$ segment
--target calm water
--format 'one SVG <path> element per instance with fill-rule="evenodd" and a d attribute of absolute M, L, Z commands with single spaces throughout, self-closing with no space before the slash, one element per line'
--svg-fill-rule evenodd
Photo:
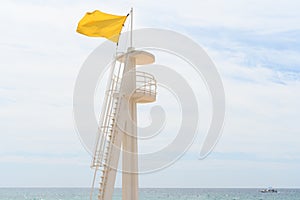
<path fill-rule="evenodd" d="M 140 200 L 300 200 L 300 189 L 278 189 L 279 193 L 260 193 L 258 189 L 140 189 Z M 89 200 L 89 189 L 84 188 L 80 189 L 77 188 L 71 189 L 70 188 L 66 189 L 43 188 L 35 189 L 16 188 L 12 189 L 0 188 L 0 200 L 26 200 L 24 199 L 33 200 Z M 121 200 L 121 189 L 116 189 L 113 200 Z"/>

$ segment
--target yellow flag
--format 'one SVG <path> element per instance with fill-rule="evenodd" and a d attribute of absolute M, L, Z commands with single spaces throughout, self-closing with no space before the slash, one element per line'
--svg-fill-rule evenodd
<path fill-rule="evenodd" d="M 86 15 L 82 18 L 78 24 L 77 31 L 79 33 L 92 37 L 104 37 L 114 42 L 118 42 L 120 34 L 121 31 L 127 17 L 128 16 L 120 16 L 104 13 L 98 10 L 93 11 L 95 12 L 90 13 L 86 13 Z"/>

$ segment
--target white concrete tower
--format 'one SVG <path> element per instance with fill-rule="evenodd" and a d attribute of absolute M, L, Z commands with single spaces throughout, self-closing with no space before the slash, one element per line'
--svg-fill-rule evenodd
<path fill-rule="evenodd" d="M 98 200 L 111 200 L 113 193 L 120 155 L 122 150 L 122 182 L 122 200 L 138 200 L 138 155 L 137 120 L 137 103 L 147 103 L 156 101 L 156 95 L 157 87 L 155 78 L 150 74 L 136 70 L 136 66 L 150 64 L 154 63 L 155 59 L 154 55 L 145 51 L 135 50 L 131 46 L 127 52 L 116 57 L 116 62 L 112 67 L 102 111 L 101 115 L 99 131 L 97 135 L 94 156 L 91 167 L 95 169 L 95 174 L 93 184 L 94 185 L 97 170 L 101 171 L 101 176 Z M 91 194 L 90 200 L 93 195 Z"/>
<path fill-rule="evenodd" d="M 124 130 L 122 140 L 122 200 L 138 200 L 138 164 L 137 121 L 137 103 L 146 103 L 155 101 L 156 97 L 156 82 L 153 76 L 147 73 L 135 70 L 137 65 L 145 65 L 154 63 L 155 57 L 150 53 L 143 51 L 137 51 L 132 48 L 129 48 L 128 52 L 117 59 L 121 62 L 125 62 L 121 92 L 124 91 L 125 96 L 123 104 L 126 105 L 120 114 L 120 119 L 124 119 Z"/>

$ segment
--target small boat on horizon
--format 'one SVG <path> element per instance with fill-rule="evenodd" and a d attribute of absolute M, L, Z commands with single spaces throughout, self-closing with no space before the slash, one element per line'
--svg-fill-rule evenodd
<path fill-rule="evenodd" d="M 277 193 L 278 191 L 277 190 L 270 187 L 269 188 L 261 190 L 259 191 L 262 193 Z"/>

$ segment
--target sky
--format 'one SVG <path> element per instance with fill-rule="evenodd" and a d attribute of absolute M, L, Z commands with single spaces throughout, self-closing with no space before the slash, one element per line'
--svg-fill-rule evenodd
<path fill-rule="evenodd" d="M 76 33 L 77 23 L 86 12 L 97 9 L 110 13 L 127 14 L 133 5 L 135 12 L 135 28 L 163 28 L 177 31 L 188 36 L 202 46 L 214 62 L 223 81 L 226 95 L 226 119 L 222 136 L 212 154 L 206 160 L 199 160 L 200 145 L 203 140 L 206 120 L 209 110 L 205 109 L 208 97 L 203 97 L 201 118 L 204 124 L 200 127 L 199 135 L 192 146 L 180 160 L 170 167 L 157 172 L 140 176 L 140 187 L 300 187 L 300 127 L 299 123 L 300 97 L 300 2 L 296 0 L 275 1 L 267 0 L 195 0 L 177 1 L 163 0 L 158 2 L 142 0 L 138 1 L 78 0 L 1 0 L 0 7 L 0 56 L 0 187 L 90 187 L 93 171 L 89 167 L 91 158 L 82 146 L 74 125 L 72 106 L 74 85 L 81 66 L 87 57 L 104 39 L 87 38 Z M 120 186 L 120 174 L 116 186 Z"/>

